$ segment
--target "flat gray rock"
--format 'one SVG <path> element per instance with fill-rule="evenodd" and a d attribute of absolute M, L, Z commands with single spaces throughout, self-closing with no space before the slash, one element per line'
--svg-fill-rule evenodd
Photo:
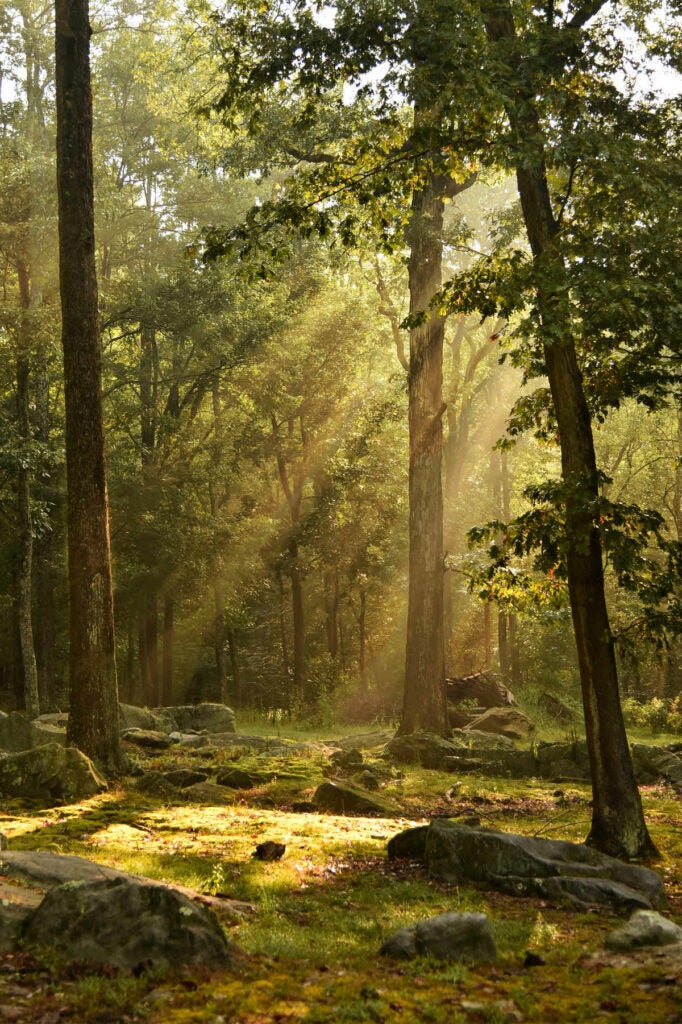
<path fill-rule="evenodd" d="M 616 908 L 650 908 L 664 902 L 663 883 L 654 871 L 609 857 L 586 845 L 557 840 L 541 839 L 477 827 L 469 827 L 447 819 L 435 819 L 428 827 L 424 847 L 424 861 L 431 876 L 453 884 L 473 882 L 516 895 L 535 895 L 566 900 L 583 905 L 594 903 L 609 905 Z M 397 836 L 393 841 L 399 849 L 400 841 Z"/>
<path fill-rule="evenodd" d="M 218 734 L 235 732 L 235 719 L 234 710 L 223 704 L 206 702 L 194 705 L 173 706 L 163 710 L 167 712 L 177 725 L 179 732 L 200 731 L 205 731 Z"/>
<path fill-rule="evenodd" d="M 401 929 L 388 939 L 380 949 L 380 954 L 399 959 L 412 959 L 418 956 L 432 956 L 437 959 L 450 961 L 487 962 L 495 960 L 497 955 L 496 947 L 486 915 L 479 913 L 461 913 L 449 912 L 418 922 L 416 926 Z"/>
<path fill-rule="evenodd" d="M 143 748 L 155 750 L 163 750 L 169 748 L 173 742 L 170 735 L 160 730 L 135 728 L 128 729 L 122 733 L 122 738 L 127 741 Z"/>
<path fill-rule="evenodd" d="M 21 712 L 13 712 L 0 718 L 0 749 L 16 753 L 55 743 L 64 745 L 66 736 L 65 726 L 52 721 L 30 720 Z"/>
<path fill-rule="evenodd" d="M 636 911 L 627 923 L 611 932 L 605 940 L 605 947 L 610 950 L 617 951 L 629 951 L 643 947 L 659 947 L 678 944 L 682 943 L 682 928 L 655 911 L 645 909 Z"/>

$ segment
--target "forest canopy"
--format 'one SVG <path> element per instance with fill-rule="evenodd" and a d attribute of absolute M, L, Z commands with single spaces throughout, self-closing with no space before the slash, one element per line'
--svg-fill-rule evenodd
<path fill-rule="evenodd" d="M 442 348 L 442 393 L 436 402 L 442 534 L 433 572 L 442 572 L 442 649 L 448 678 L 492 668 L 531 703 L 548 690 L 577 707 L 581 692 L 568 600 L 566 523 L 577 498 L 599 536 L 622 695 L 674 702 L 682 690 L 679 589 L 682 491 L 680 386 L 679 29 L 658 5 L 514 5 L 515 37 L 506 33 L 508 5 L 396 4 L 355 5 L 154 3 L 111 0 L 90 9 L 96 247 L 119 688 L 124 699 L 149 705 L 217 698 L 261 714 L 396 720 L 401 713 L 408 611 L 411 465 L 408 419 L 418 331 L 438 331 Z M 64 706 L 68 689 L 64 421 L 56 231 L 54 58 L 52 9 L 31 0 L 9 0 L 0 13 L 0 103 L 1 410 L 0 681 L 3 703 L 49 710 Z M 588 498 L 562 472 L 561 434 L 547 379 L 547 345 L 570 331 L 594 436 L 597 477 Z M 516 179 L 539 160 L 540 138 L 554 233 L 551 254 L 527 234 Z M 437 253 L 440 274 L 416 297 L 415 273 Z M 414 196 L 435 230 L 419 235 Z"/>

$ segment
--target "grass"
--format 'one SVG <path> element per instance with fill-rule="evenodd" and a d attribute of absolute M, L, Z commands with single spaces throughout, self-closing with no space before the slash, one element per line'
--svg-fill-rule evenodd
<path fill-rule="evenodd" d="M 433 882 L 417 864 L 386 861 L 386 840 L 403 829 L 440 813 L 514 832 L 582 840 L 589 826 L 588 786 L 463 777 L 411 767 L 383 774 L 383 794 L 399 806 L 402 817 L 350 817 L 291 812 L 291 802 L 308 798 L 328 772 L 327 759 L 314 751 L 286 758 L 268 755 L 240 757 L 239 766 L 273 777 L 251 792 L 236 792 L 230 806 L 169 805 L 136 791 L 132 782 L 82 804 L 45 811 L 15 804 L 0 820 L 13 848 L 73 853 L 136 873 L 251 902 L 257 913 L 240 921 L 227 914 L 223 922 L 229 934 L 248 954 L 234 969 L 224 972 L 180 971 L 165 975 L 130 975 L 43 963 L 22 954 L 5 955 L 0 964 L 0 1016 L 28 1022 L 147 1022 L 151 1024 L 273 1024 L 284 1021 L 331 1024 L 343 1021 L 432 1022 L 439 1024 L 561 1020 L 637 1024 L 671 1024 L 682 1021 L 682 959 L 641 955 L 624 961 L 598 953 L 618 919 L 606 910 L 584 912 L 551 903 Z M 378 947 L 395 929 L 447 910 L 477 910 L 489 915 L 499 952 L 497 963 L 475 967 L 424 960 L 402 965 L 377 956 Z M 672 916 L 679 920 L 682 906 L 679 868 L 682 852 L 678 796 L 663 786 L 642 789 L 651 832 L 663 855 L 659 868 L 667 882 Z M 206 752 L 172 750 L 167 755 L 140 756 L 148 768 L 192 767 L 213 757 Z M 257 843 L 268 838 L 287 844 L 283 860 L 265 864 L 251 857 Z M 542 955 L 545 966 L 523 967 L 527 949 Z M 216 763 L 227 763 L 230 752 L 217 752 Z M 7 1006 L 20 1010 L 21 1017 L 7 1017 Z"/>

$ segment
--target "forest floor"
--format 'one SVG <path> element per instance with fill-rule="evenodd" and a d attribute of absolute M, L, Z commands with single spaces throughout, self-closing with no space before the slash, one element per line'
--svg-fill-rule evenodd
<path fill-rule="evenodd" d="M 0 954 L 0 1023 L 55 1024 L 62 1022 L 147 1022 L 151 1024 L 342 1024 L 346 1022 L 430 1022 L 434 1024 L 609 1021 L 619 1024 L 682 1024 L 682 955 L 678 947 L 623 955 L 603 952 L 604 938 L 622 919 L 604 908 L 583 910 L 549 902 L 442 884 L 429 879 L 419 864 L 386 860 L 386 842 L 399 831 L 440 814 L 519 833 L 581 841 L 589 828 L 589 788 L 581 785 L 466 777 L 453 789 L 454 775 L 407 766 L 382 791 L 400 808 L 401 817 L 358 817 L 292 812 L 291 803 L 309 798 L 329 770 L 325 754 L 314 750 L 289 757 L 240 756 L 238 767 L 277 772 L 278 778 L 253 790 L 234 792 L 225 806 L 172 805 L 136 791 L 132 778 L 100 797 L 47 811 L 16 803 L 5 807 L 0 822 L 12 848 L 78 855 L 125 870 L 254 904 L 255 913 L 242 919 L 225 918 L 227 933 L 246 953 L 226 971 L 190 970 L 134 975 L 60 963 L 57 955 Z M 500 955 L 495 963 L 472 967 L 423 959 L 404 964 L 378 956 L 379 945 L 398 928 L 449 910 L 481 910 L 489 916 Z M 650 831 L 662 855 L 655 867 L 664 877 L 669 904 L 665 913 L 682 925 L 682 836 L 679 797 L 666 785 L 641 788 Z M 206 763 L 207 752 L 175 749 L 160 755 L 134 753 L 148 770 L 193 767 Z M 256 844 L 268 839 L 287 844 L 283 860 L 270 863 L 252 859 Z M 235 751 L 213 752 L 214 764 L 231 764 Z M 527 952 L 535 953 L 545 963 L 525 967 Z"/>

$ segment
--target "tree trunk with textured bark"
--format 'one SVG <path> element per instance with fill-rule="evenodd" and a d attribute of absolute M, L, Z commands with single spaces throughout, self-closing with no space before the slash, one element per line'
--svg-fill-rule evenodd
<path fill-rule="evenodd" d="M 492 43 L 503 42 L 499 55 L 508 118 L 518 144 L 523 144 L 525 160 L 516 167 L 517 184 L 528 241 L 541 278 L 535 293 L 541 320 L 545 364 L 559 431 L 563 482 L 566 488 L 566 521 L 565 534 L 569 595 L 578 656 L 593 793 L 592 823 L 587 842 L 606 853 L 626 859 L 648 857 L 656 853 L 645 823 L 621 710 L 615 654 L 605 598 L 601 542 L 591 509 L 597 504 L 599 483 L 590 414 L 585 395 L 573 337 L 568 326 L 573 322 L 566 305 L 565 266 L 557 244 L 559 226 L 553 214 L 545 164 L 543 133 L 532 99 L 539 86 L 526 82 L 520 70 L 515 27 L 508 0 L 495 0 L 484 5 L 487 34 Z"/>
<path fill-rule="evenodd" d="M 449 731 L 446 703 L 443 622 L 444 553 L 443 548 L 443 506 L 441 472 L 443 433 L 442 363 L 444 319 L 429 309 L 429 303 L 441 286 L 442 236 L 444 204 L 431 181 L 413 194 L 409 236 L 410 250 L 409 267 L 410 315 L 424 314 L 424 321 L 410 330 L 409 408 L 409 558 L 408 612 L 404 694 L 400 733 L 407 734 L 423 729 L 446 735 Z"/>
<path fill-rule="evenodd" d="M 90 25 L 87 0 L 56 0 L 57 185 L 58 189 L 60 285 L 64 360 L 68 513 L 70 624 L 70 677 L 71 699 L 66 740 L 97 761 L 105 771 L 119 772 L 125 760 L 120 745 L 106 472 L 101 390 L 101 351 L 95 257 L 92 152 L 92 112 L 89 58 Z"/>
<path fill-rule="evenodd" d="M 33 635 L 32 612 L 33 528 L 31 506 L 31 487 L 32 471 L 31 462 L 26 451 L 25 457 L 20 460 L 17 475 L 17 500 L 20 540 L 20 551 L 17 578 L 17 610 L 23 678 L 23 704 L 28 717 L 34 719 L 40 714 L 40 705 L 37 667 Z M 16 358 L 16 392 L 18 429 L 22 444 L 28 449 L 31 439 L 29 382 L 30 378 L 29 351 L 30 344 L 28 318 L 31 301 L 29 272 L 24 263 L 20 262 L 17 268 L 18 272 L 22 320 Z"/>

